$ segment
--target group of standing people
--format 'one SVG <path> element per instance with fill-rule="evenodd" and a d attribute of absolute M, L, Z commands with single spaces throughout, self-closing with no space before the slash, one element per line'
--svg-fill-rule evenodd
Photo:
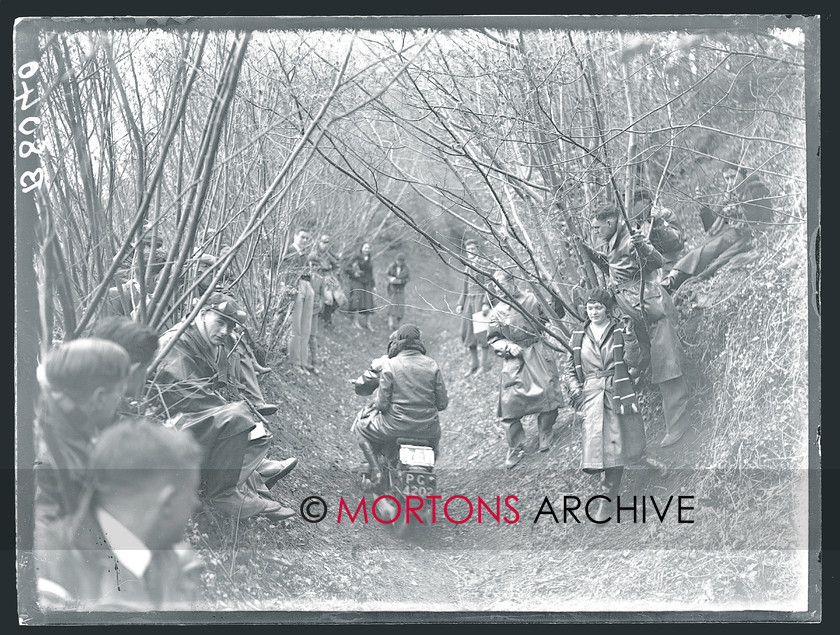
<path fill-rule="evenodd" d="M 678 315 L 671 296 L 687 278 L 714 270 L 738 254 L 754 248 L 756 238 L 773 217 L 768 188 L 754 175 L 747 176 L 744 170 L 728 166 L 722 171 L 727 190 L 717 205 L 701 205 L 701 219 L 707 235 L 700 245 L 686 252 L 684 231 L 672 210 L 655 207 L 647 190 L 637 192 L 626 223 L 615 204 L 600 205 L 590 219 L 597 244 L 580 243 L 583 254 L 604 273 L 608 288 L 578 286 L 573 294 L 584 321 L 570 336 L 571 349 L 562 366 L 570 404 L 583 413 L 582 469 L 599 475 L 603 493 L 613 498 L 618 493 L 625 465 L 640 464 L 664 473 L 666 465 L 646 454 L 645 432 L 637 392 L 645 375 L 662 395 L 665 433 L 658 445 L 664 449 L 677 445 L 692 425 L 684 352 L 677 331 Z M 522 417 L 536 414 L 539 451 L 549 450 L 558 409 L 565 404 L 554 353 L 546 347 L 544 329 L 549 318 L 535 294 L 507 270 L 498 269 L 491 275 L 475 240 L 465 243 L 467 264 L 463 289 L 456 312 L 462 315 L 461 339 L 471 355 L 467 377 L 485 365 L 488 344 L 504 360 L 499 382 L 497 414 L 503 425 L 508 448 L 504 466 L 512 469 L 524 455 Z M 600 522 L 609 515 L 606 503 L 600 499 L 592 517 Z M 493 307 L 488 290 L 494 287 L 506 296 Z"/>
<path fill-rule="evenodd" d="M 282 262 L 284 282 L 293 301 L 288 349 L 288 358 L 297 372 L 318 374 L 317 361 L 319 318 L 325 327 L 331 326 L 333 314 L 340 308 L 351 314 L 353 326 L 361 330 L 374 330 L 369 318 L 376 307 L 375 294 L 376 285 L 371 245 L 366 241 L 342 263 L 341 258 L 331 251 L 331 238 L 328 234 L 321 235 L 313 249 L 311 234 L 307 229 L 299 229 L 295 234 L 294 240 Z M 405 290 L 410 276 L 404 253 L 399 252 L 386 271 L 388 300 L 387 314 L 390 329 L 398 328 L 405 311 Z M 347 279 L 348 293 L 344 292 L 339 278 L 342 272 Z"/>

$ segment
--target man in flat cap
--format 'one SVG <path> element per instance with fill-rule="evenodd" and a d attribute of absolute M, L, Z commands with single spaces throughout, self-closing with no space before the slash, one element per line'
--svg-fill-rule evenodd
<path fill-rule="evenodd" d="M 244 398 L 262 414 L 267 416 L 276 412 L 277 406 L 266 402 L 259 383 L 259 376 L 271 372 L 272 368 L 263 366 L 257 358 L 255 352 L 255 344 L 246 326 L 247 317 L 239 317 L 223 343 L 228 361 L 229 375 Z M 201 297 L 207 291 L 213 275 L 206 273 L 218 260 L 214 255 L 201 253 L 197 260 L 198 272 L 197 270 L 198 282 L 196 298 Z M 213 291 L 233 298 L 231 271 L 229 267 Z"/>
<path fill-rule="evenodd" d="M 245 400 L 228 401 L 220 394 L 221 389 L 236 396 L 238 387 L 230 380 L 225 342 L 232 328 L 242 322 L 246 315 L 232 297 L 219 293 L 213 293 L 193 323 L 187 327 L 163 359 L 153 379 L 160 389 L 164 416 L 174 419 L 176 427 L 191 430 L 204 449 L 204 459 L 202 467 L 206 498 L 219 510 L 240 517 L 262 514 L 274 520 L 281 520 L 293 516 L 294 512 L 271 499 L 269 490 L 277 480 L 292 470 L 298 462 L 296 458 L 274 461 L 265 458 L 273 436 L 262 424 L 260 416 L 250 410 Z M 160 345 L 165 348 L 179 330 L 180 324 L 161 335 Z"/>

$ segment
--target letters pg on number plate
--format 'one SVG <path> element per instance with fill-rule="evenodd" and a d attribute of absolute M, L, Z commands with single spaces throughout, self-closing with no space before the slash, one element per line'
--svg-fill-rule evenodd
<path fill-rule="evenodd" d="M 404 485 L 402 489 L 402 493 L 407 496 L 412 495 L 424 497 L 434 495 L 436 491 L 436 476 L 431 473 L 423 471 L 406 471 L 402 476 Z"/>

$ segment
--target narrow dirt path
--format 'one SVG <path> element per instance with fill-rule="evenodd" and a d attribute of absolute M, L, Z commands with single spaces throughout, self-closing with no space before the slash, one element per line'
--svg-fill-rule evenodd
<path fill-rule="evenodd" d="M 451 402 L 441 416 L 443 434 L 438 469 L 441 500 L 457 495 L 469 499 L 474 508 L 471 518 L 462 524 L 439 522 L 409 540 L 399 539 L 369 516 L 370 523 L 337 521 L 340 497 L 354 510 L 361 498 L 350 471 L 362 458 L 349 425 L 366 400 L 355 395 L 348 382 L 385 350 L 388 332 L 384 310 L 374 317 L 375 333 L 355 330 L 346 316 L 336 315 L 333 329 L 321 334 L 320 375 L 303 377 L 288 369 L 282 356 L 269 360 L 275 370 L 263 384 L 267 395 L 281 407 L 269 424 L 276 438 L 272 457 L 299 456 L 300 466 L 274 488 L 274 496 L 296 510 L 307 496 L 318 495 L 329 507 L 325 521 L 309 524 L 299 517 L 275 526 L 260 518 L 226 524 L 205 513 L 199 514 L 190 538 L 209 563 L 205 593 L 208 609 L 331 610 L 477 610 L 558 611 L 656 608 L 675 598 L 697 597 L 700 604 L 729 591 L 708 586 L 707 577 L 681 574 L 713 565 L 733 575 L 754 564 L 749 553 L 715 553 L 728 534 L 739 531 L 730 518 L 718 514 L 705 524 L 578 524 L 564 517 L 560 507 L 565 494 L 586 498 L 598 492 L 595 479 L 580 472 L 580 428 L 569 408 L 562 409 L 555 428 L 555 442 L 548 453 L 537 453 L 535 417 L 524 419 L 529 451 L 520 464 L 508 472 L 503 466 L 506 448 L 503 431 L 495 415 L 499 361 L 490 373 L 464 378 L 469 359 L 458 337 L 459 317 L 440 309 L 456 306 L 461 275 L 443 265 L 429 250 L 417 244 L 405 249 L 411 269 L 406 320 L 419 324 L 429 354 L 441 365 Z M 657 480 L 645 470 L 628 468 L 621 496 L 693 494 L 691 469 Z M 457 500 L 448 508 L 453 519 L 465 518 L 469 510 L 465 500 Z M 389 252 L 376 260 L 377 280 L 384 281 L 384 271 L 394 254 Z M 498 521 L 485 508 L 478 523 L 479 496 L 495 511 L 496 497 L 501 501 Z M 653 448 L 661 433 L 661 423 L 648 424 L 648 443 Z M 547 513 L 537 516 L 545 497 L 556 508 L 558 522 Z"/>

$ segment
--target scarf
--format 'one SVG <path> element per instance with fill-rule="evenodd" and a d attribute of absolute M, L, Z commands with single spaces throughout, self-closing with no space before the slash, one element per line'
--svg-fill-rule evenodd
<path fill-rule="evenodd" d="M 420 337 L 420 331 L 418 327 L 412 324 L 403 324 L 398 330 L 393 333 L 390 339 L 388 347 L 388 357 L 391 358 L 395 357 L 401 352 L 405 350 L 413 350 L 425 355 L 426 349 Z"/>
<path fill-rule="evenodd" d="M 624 360 L 624 334 L 614 321 L 608 328 L 608 332 L 612 332 L 613 340 L 613 351 L 614 361 L 613 404 L 616 411 L 623 415 L 638 414 L 640 410 L 639 404 L 627 366 Z M 588 319 L 580 330 L 573 331 L 572 338 L 573 359 L 576 374 L 581 384 L 585 381 L 581 358 L 582 343 L 586 326 L 590 323 Z"/>

